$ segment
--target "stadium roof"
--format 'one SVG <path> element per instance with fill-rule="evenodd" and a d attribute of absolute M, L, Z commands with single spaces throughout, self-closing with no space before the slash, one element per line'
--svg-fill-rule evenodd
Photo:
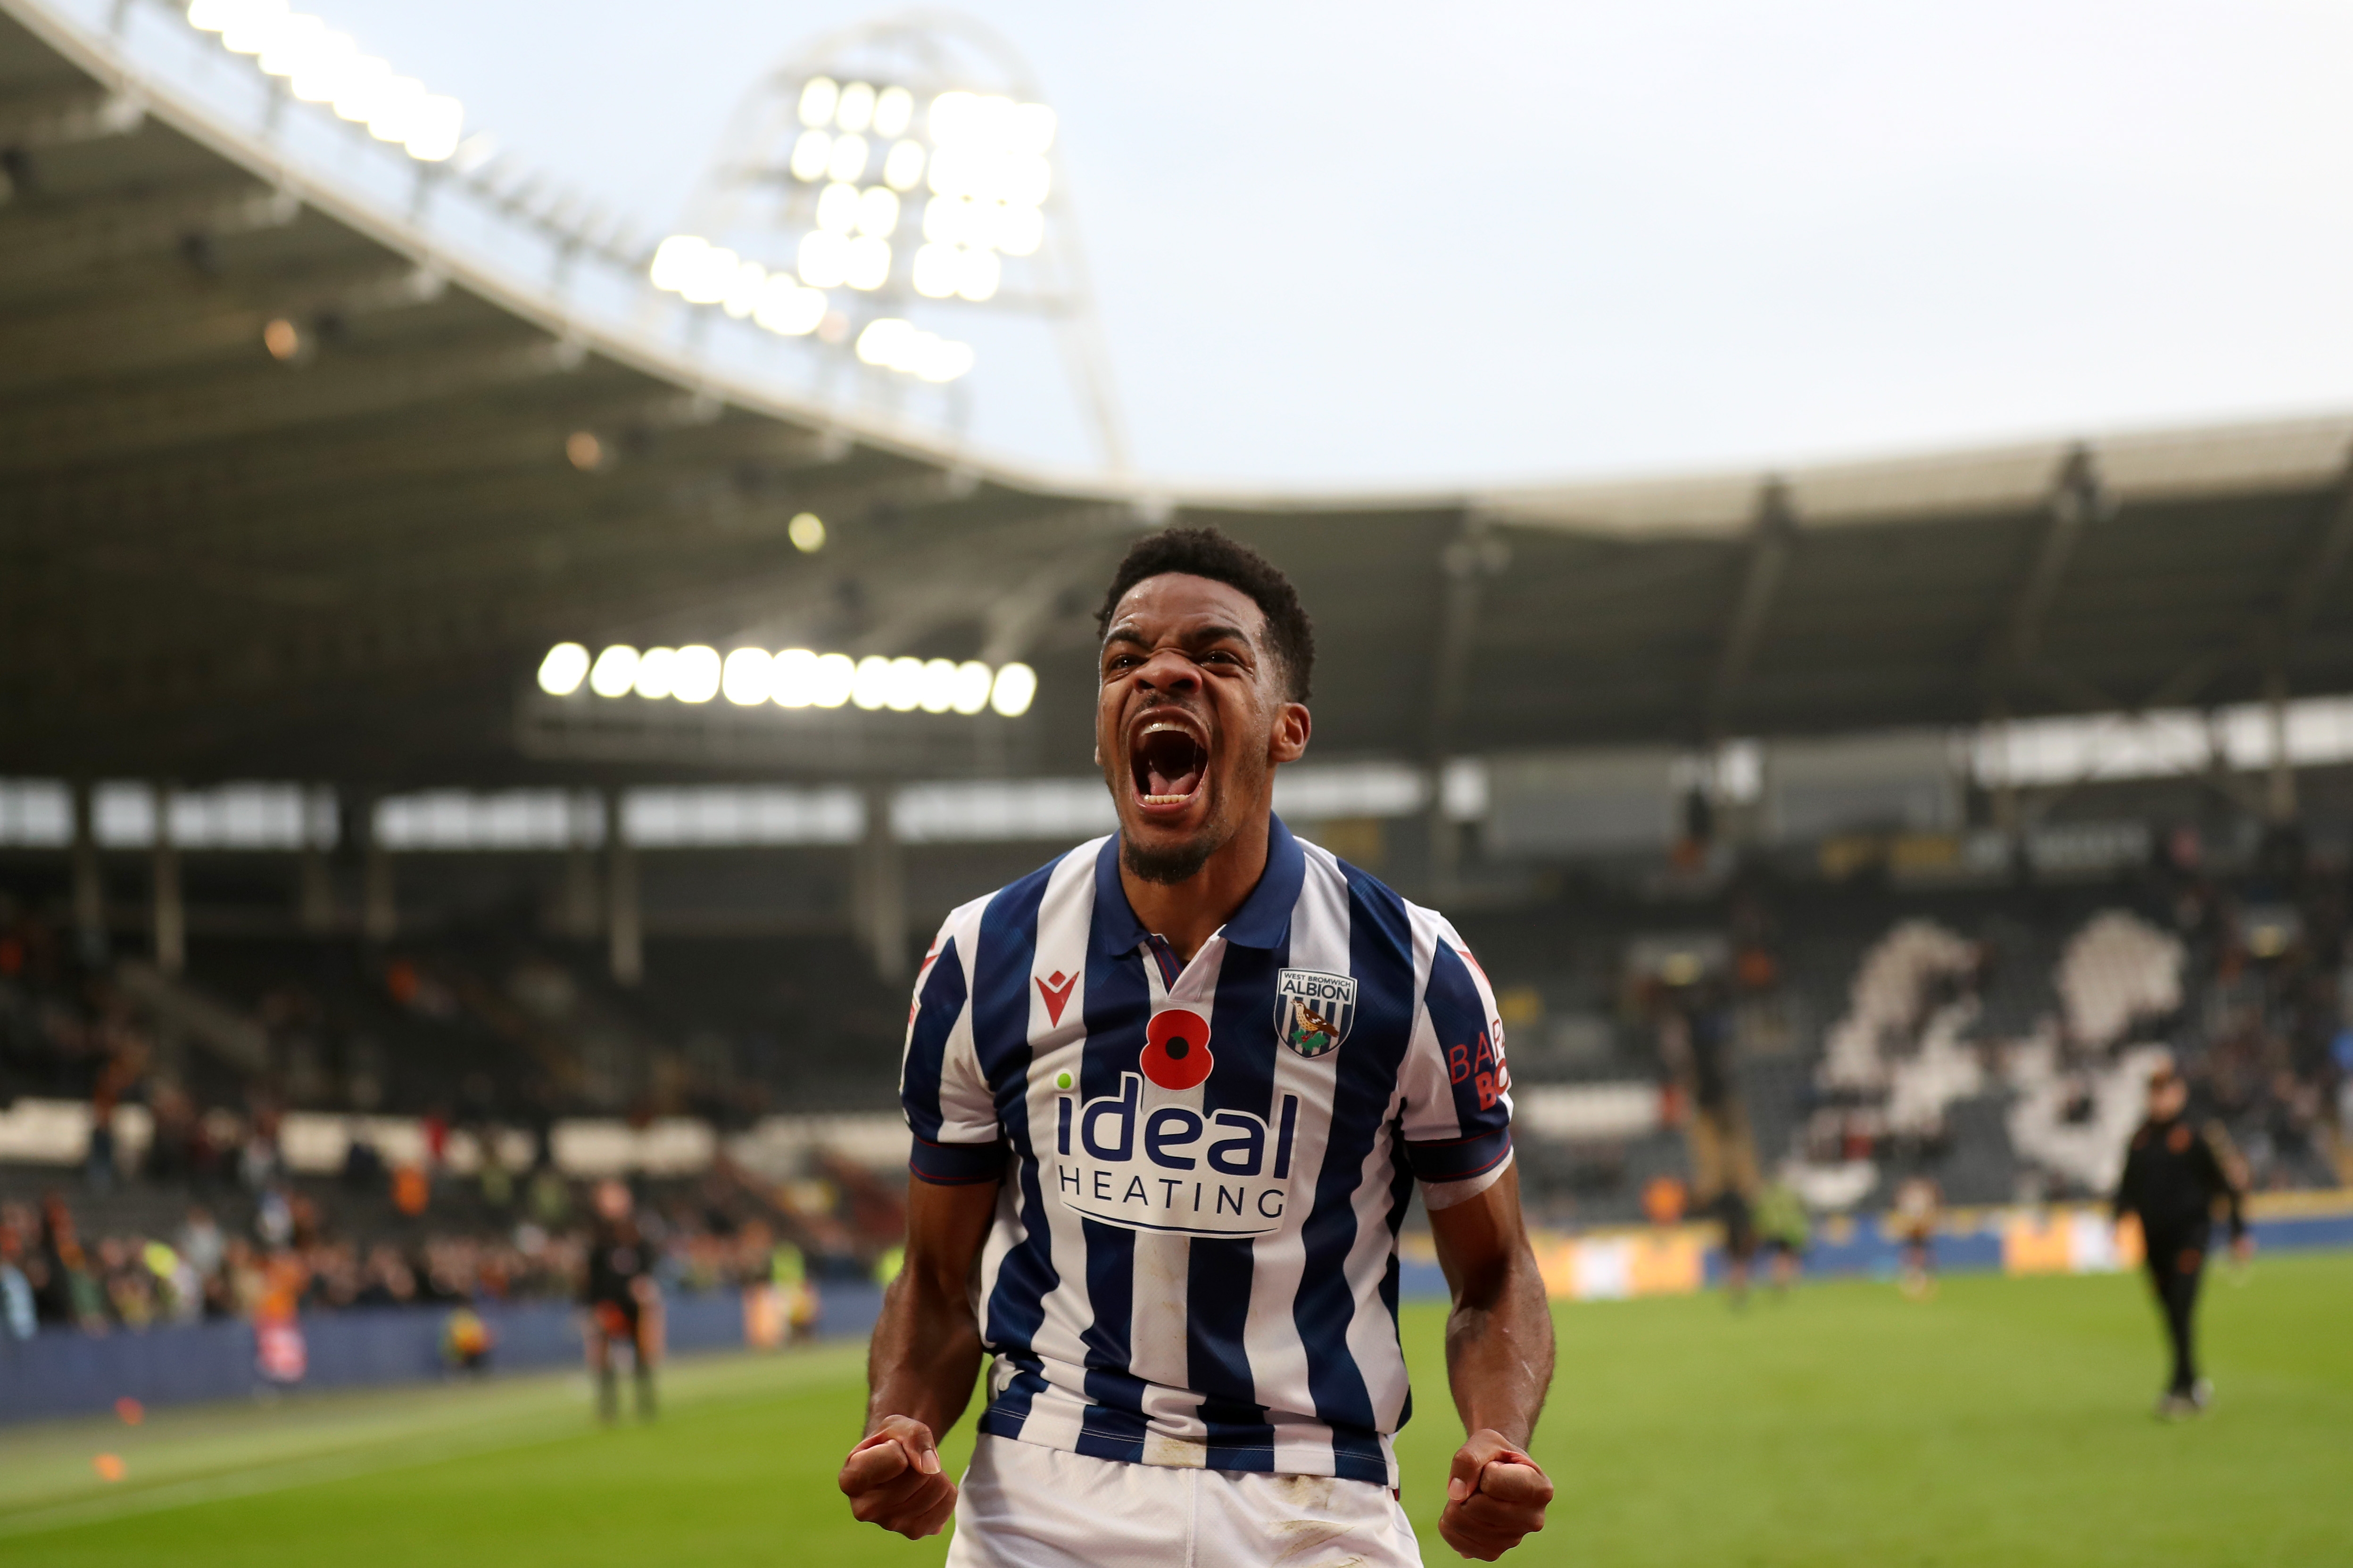
<path fill-rule="evenodd" d="M 1026 472 L 779 396 L 652 338 L 582 321 L 554 295 L 480 266 L 409 216 L 303 172 L 37 0 L 0 2 L 0 772 L 205 779 L 264 775 L 416 784 L 658 776 L 1082 771 L 1095 593 L 1133 532 L 1162 519 L 1216 521 L 1292 570 L 1319 623 L 1319 750 L 1408 757 L 1549 746 L 1668 742 L 2244 700 L 2276 675 L 2296 694 L 2353 689 L 2353 417 L 2075 442 L 1794 471 L 1405 497 L 1224 495 Z M 863 653 L 1028 658 L 1041 672 L 1039 702 L 1025 720 L 554 703 L 532 686 L 540 654 L 564 639 L 817 645 Z M 832 542 L 802 556 L 784 534 L 797 511 L 822 514 Z M 586 431 L 602 460 L 575 467 L 566 441 Z"/>

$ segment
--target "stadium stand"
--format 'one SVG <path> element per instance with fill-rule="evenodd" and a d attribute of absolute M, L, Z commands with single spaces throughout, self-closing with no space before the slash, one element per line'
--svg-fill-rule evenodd
<path fill-rule="evenodd" d="M 470 239 L 514 216 L 490 174 L 375 192 L 306 154 L 290 129 L 241 121 L 165 69 L 177 12 L 125 3 L 113 30 L 46 0 L 0 0 L 0 1184 L 15 1247 L 52 1256 L 45 1314 L 93 1324 L 253 1303 L 229 1242 L 293 1258 L 303 1300 L 561 1291 L 581 1180 L 628 1170 L 670 1217 L 679 1279 L 758 1271 L 755 1225 L 845 1275 L 869 1269 L 894 1235 L 892 1085 L 908 973 L 932 920 L 1105 825 L 1086 758 L 1096 585 L 1140 527 L 1215 522 L 1291 571 L 1318 619 L 1317 749 L 1281 803 L 1305 832 L 1455 916 L 1496 984 L 1511 1042 L 1531 1207 L 1563 1226 L 1636 1221 L 1651 1194 L 1785 1171 L 1818 1209 L 1867 1212 L 1923 1172 L 1956 1204 L 2095 1195 L 2107 1184 L 2147 1049 L 2173 1048 L 2263 1187 L 2346 1182 L 2346 889 L 2353 830 L 2353 418 L 2147 435 L 1762 473 L 1381 498 L 1219 494 L 1023 471 L 891 425 L 778 395 L 728 359 L 633 326 L 645 256 L 627 255 L 610 298 Z M 975 714 L 556 693 L 534 679 L 552 643 L 794 647 L 1036 668 L 1034 707 Z M 169 1307 L 138 1272 L 159 1243 L 198 1277 Z M 221 1247 L 183 1236 L 191 1204 L 213 1214 Z M 824 513 L 822 550 L 791 543 L 793 519 Z"/>

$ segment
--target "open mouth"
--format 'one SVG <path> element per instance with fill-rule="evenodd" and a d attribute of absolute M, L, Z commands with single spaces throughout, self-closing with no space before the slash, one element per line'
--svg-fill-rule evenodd
<path fill-rule="evenodd" d="M 1181 806 L 1196 794 L 1205 775 L 1208 748 L 1190 726 L 1167 719 L 1149 720 L 1135 734 L 1131 744 L 1131 770 L 1137 798 L 1146 807 Z"/>

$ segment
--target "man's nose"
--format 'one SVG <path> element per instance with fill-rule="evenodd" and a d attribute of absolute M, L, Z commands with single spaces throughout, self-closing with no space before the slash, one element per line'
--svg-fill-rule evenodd
<path fill-rule="evenodd" d="M 1164 648 L 1155 651 L 1136 674 L 1139 685 L 1162 692 L 1182 694 L 1198 690 L 1203 680 L 1198 666 L 1186 655 L 1174 649 Z"/>

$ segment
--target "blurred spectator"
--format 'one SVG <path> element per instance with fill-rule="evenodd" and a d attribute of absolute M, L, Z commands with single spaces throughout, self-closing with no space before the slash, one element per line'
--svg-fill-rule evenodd
<path fill-rule="evenodd" d="M 17 1340 L 31 1339 L 37 1329 L 37 1317 L 32 1286 L 23 1268 L 24 1243 L 11 1217 L 0 1216 L 0 1329 Z"/>

